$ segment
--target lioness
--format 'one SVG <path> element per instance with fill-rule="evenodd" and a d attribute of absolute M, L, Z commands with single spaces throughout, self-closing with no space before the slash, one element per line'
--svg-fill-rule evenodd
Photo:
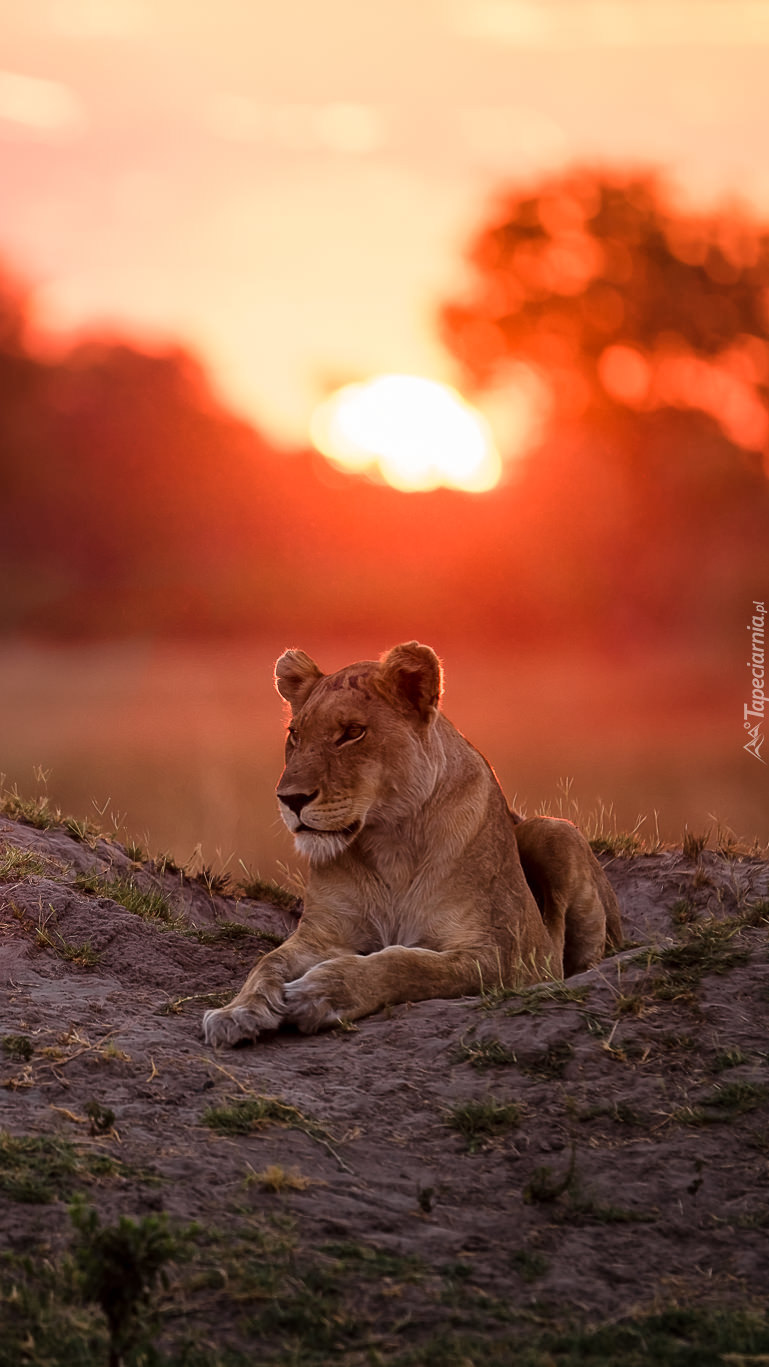
<path fill-rule="evenodd" d="M 277 787 L 281 815 L 310 866 L 301 923 L 283 945 L 262 957 L 231 1004 L 204 1014 L 206 1042 L 231 1045 L 291 1021 L 306 1033 L 369 1014 L 389 1003 L 477 994 L 495 985 L 514 986 L 579 972 L 599 962 L 608 942 L 620 941 L 620 918 L 615 896 L 584 838 L 570 822 L 539 817 L 524 821 L 512 814 L 490 766 L 441 713 L 442 665 L 429 647 L 413 642 L 394 647 L 377 662 L 359 662 L 326 676 L 302 650 L 287 650 L 275 664 L 276 687 L 291 709 L 284 770 Z"/>

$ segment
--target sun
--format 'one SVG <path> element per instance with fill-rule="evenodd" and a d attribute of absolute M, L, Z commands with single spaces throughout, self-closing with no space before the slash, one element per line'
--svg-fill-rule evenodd
<path fill-rule="evenodd" d="M 311 420 L 310 435 L 314 446 L 335 465 L 349 471 L 374 471 L 395 488 L 405 492 L 428 491 L 440 486 L 478 493 L 492 489 L 500 479 L 502 464 L 486 419 L 449 386 L 430 379 L 392 373 L 349 385 L 336 391 L 316 409 Z"/>

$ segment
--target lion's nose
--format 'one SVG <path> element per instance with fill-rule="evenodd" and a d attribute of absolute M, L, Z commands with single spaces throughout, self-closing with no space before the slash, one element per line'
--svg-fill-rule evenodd
<path fill-rule="evenodd" d="M 279 800 L 285 805 L 299 818 L 302 811 L 305 806 L 313 801 L 318 795 L 319 790 L 315 790 L 312 794 L 298 793 L 278 793 Z"/>

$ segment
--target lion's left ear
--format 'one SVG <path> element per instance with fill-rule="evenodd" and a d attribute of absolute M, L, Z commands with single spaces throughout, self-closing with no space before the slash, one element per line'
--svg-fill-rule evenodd
<path fill-rule="evenodd" d="M 380 667 L 383 682 L 399 701 L 405 702 L 418 712 L 421 719 L 426 722 L 431 721 L 436 713 L 443 689 L 442 667 L 438 658 L 431 648 L 413 641 L 395 647 L 381 658 Z"/>
<path fill-rule="evenodd" d="M 280 656 L 275 665 L 275 687 L 282 697 L 289 702 L 295 714 L 300 710 L 313 688 L 324 677 L 316 664 L 303 650 L 289 649 Z"/>

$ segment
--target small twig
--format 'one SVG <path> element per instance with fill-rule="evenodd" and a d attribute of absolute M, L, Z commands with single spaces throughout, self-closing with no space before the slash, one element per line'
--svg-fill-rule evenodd
<path fill-rule="evenodd" d="M 330 1142 L 323 1139 L 307 1130 L 305 1130 L 309 1137 L 326 1149 L 329 1153 L 336 1161 L 342 1170 L 353 1176 L 358 1176 L 355 1172 L 341 1157 Z"/>
<path fill-rule="evenodd" d="M 41 1067 L 47 1067 L 55 1071 L 57 1068 L 65 1066 L 75 1059 L 82 1056 L 87 1053 L 96 1051 L 101 1048 L 108 1039 L 119 1032 L 120 1027 L 115 1027 L 109 1031 L 98 1041 L 94 1044 L 87 1044 L 82 1048 L 62 1059 L 53 1060 L 41 1062 Z"/>
<path fill-rule="evenodd" d="M 358 1176 L 355 1172 L 341 1157 L 337 1152 L 332 1143 L 313 1133 L 311 1129 L 303 1126 L 298 1126 L 299 1130 L 326 1149 L 344 1171 L 353 1176 Z M 208 1059 L 200 1059 L 215 1068 L 236 1085 L 241 1093 L 247 1096 L 254 1096 L 253 1089 L 243 1084 L 238 1078 L 222 1065 Z"/>
<path fill-rule="evenodd" d="M 238 1087 L 241 1092 L 247 1095 L 252 1095 L 252 1089 L 244 1085 L 238 1078 L 222 1065 L 209 1058 L 200 1057 L 200 1061 L 215 1069 L 220 1072 Z"/>
<path fill-rule="evenodd" d="M 69 1109 L 51 1103 L 50 1108 L 56 1112 L 62 1114 L 68 1119 L 77 1124 L 82 1125 L 89 1124 L 86 1118 L 78 1115 Z"/>

